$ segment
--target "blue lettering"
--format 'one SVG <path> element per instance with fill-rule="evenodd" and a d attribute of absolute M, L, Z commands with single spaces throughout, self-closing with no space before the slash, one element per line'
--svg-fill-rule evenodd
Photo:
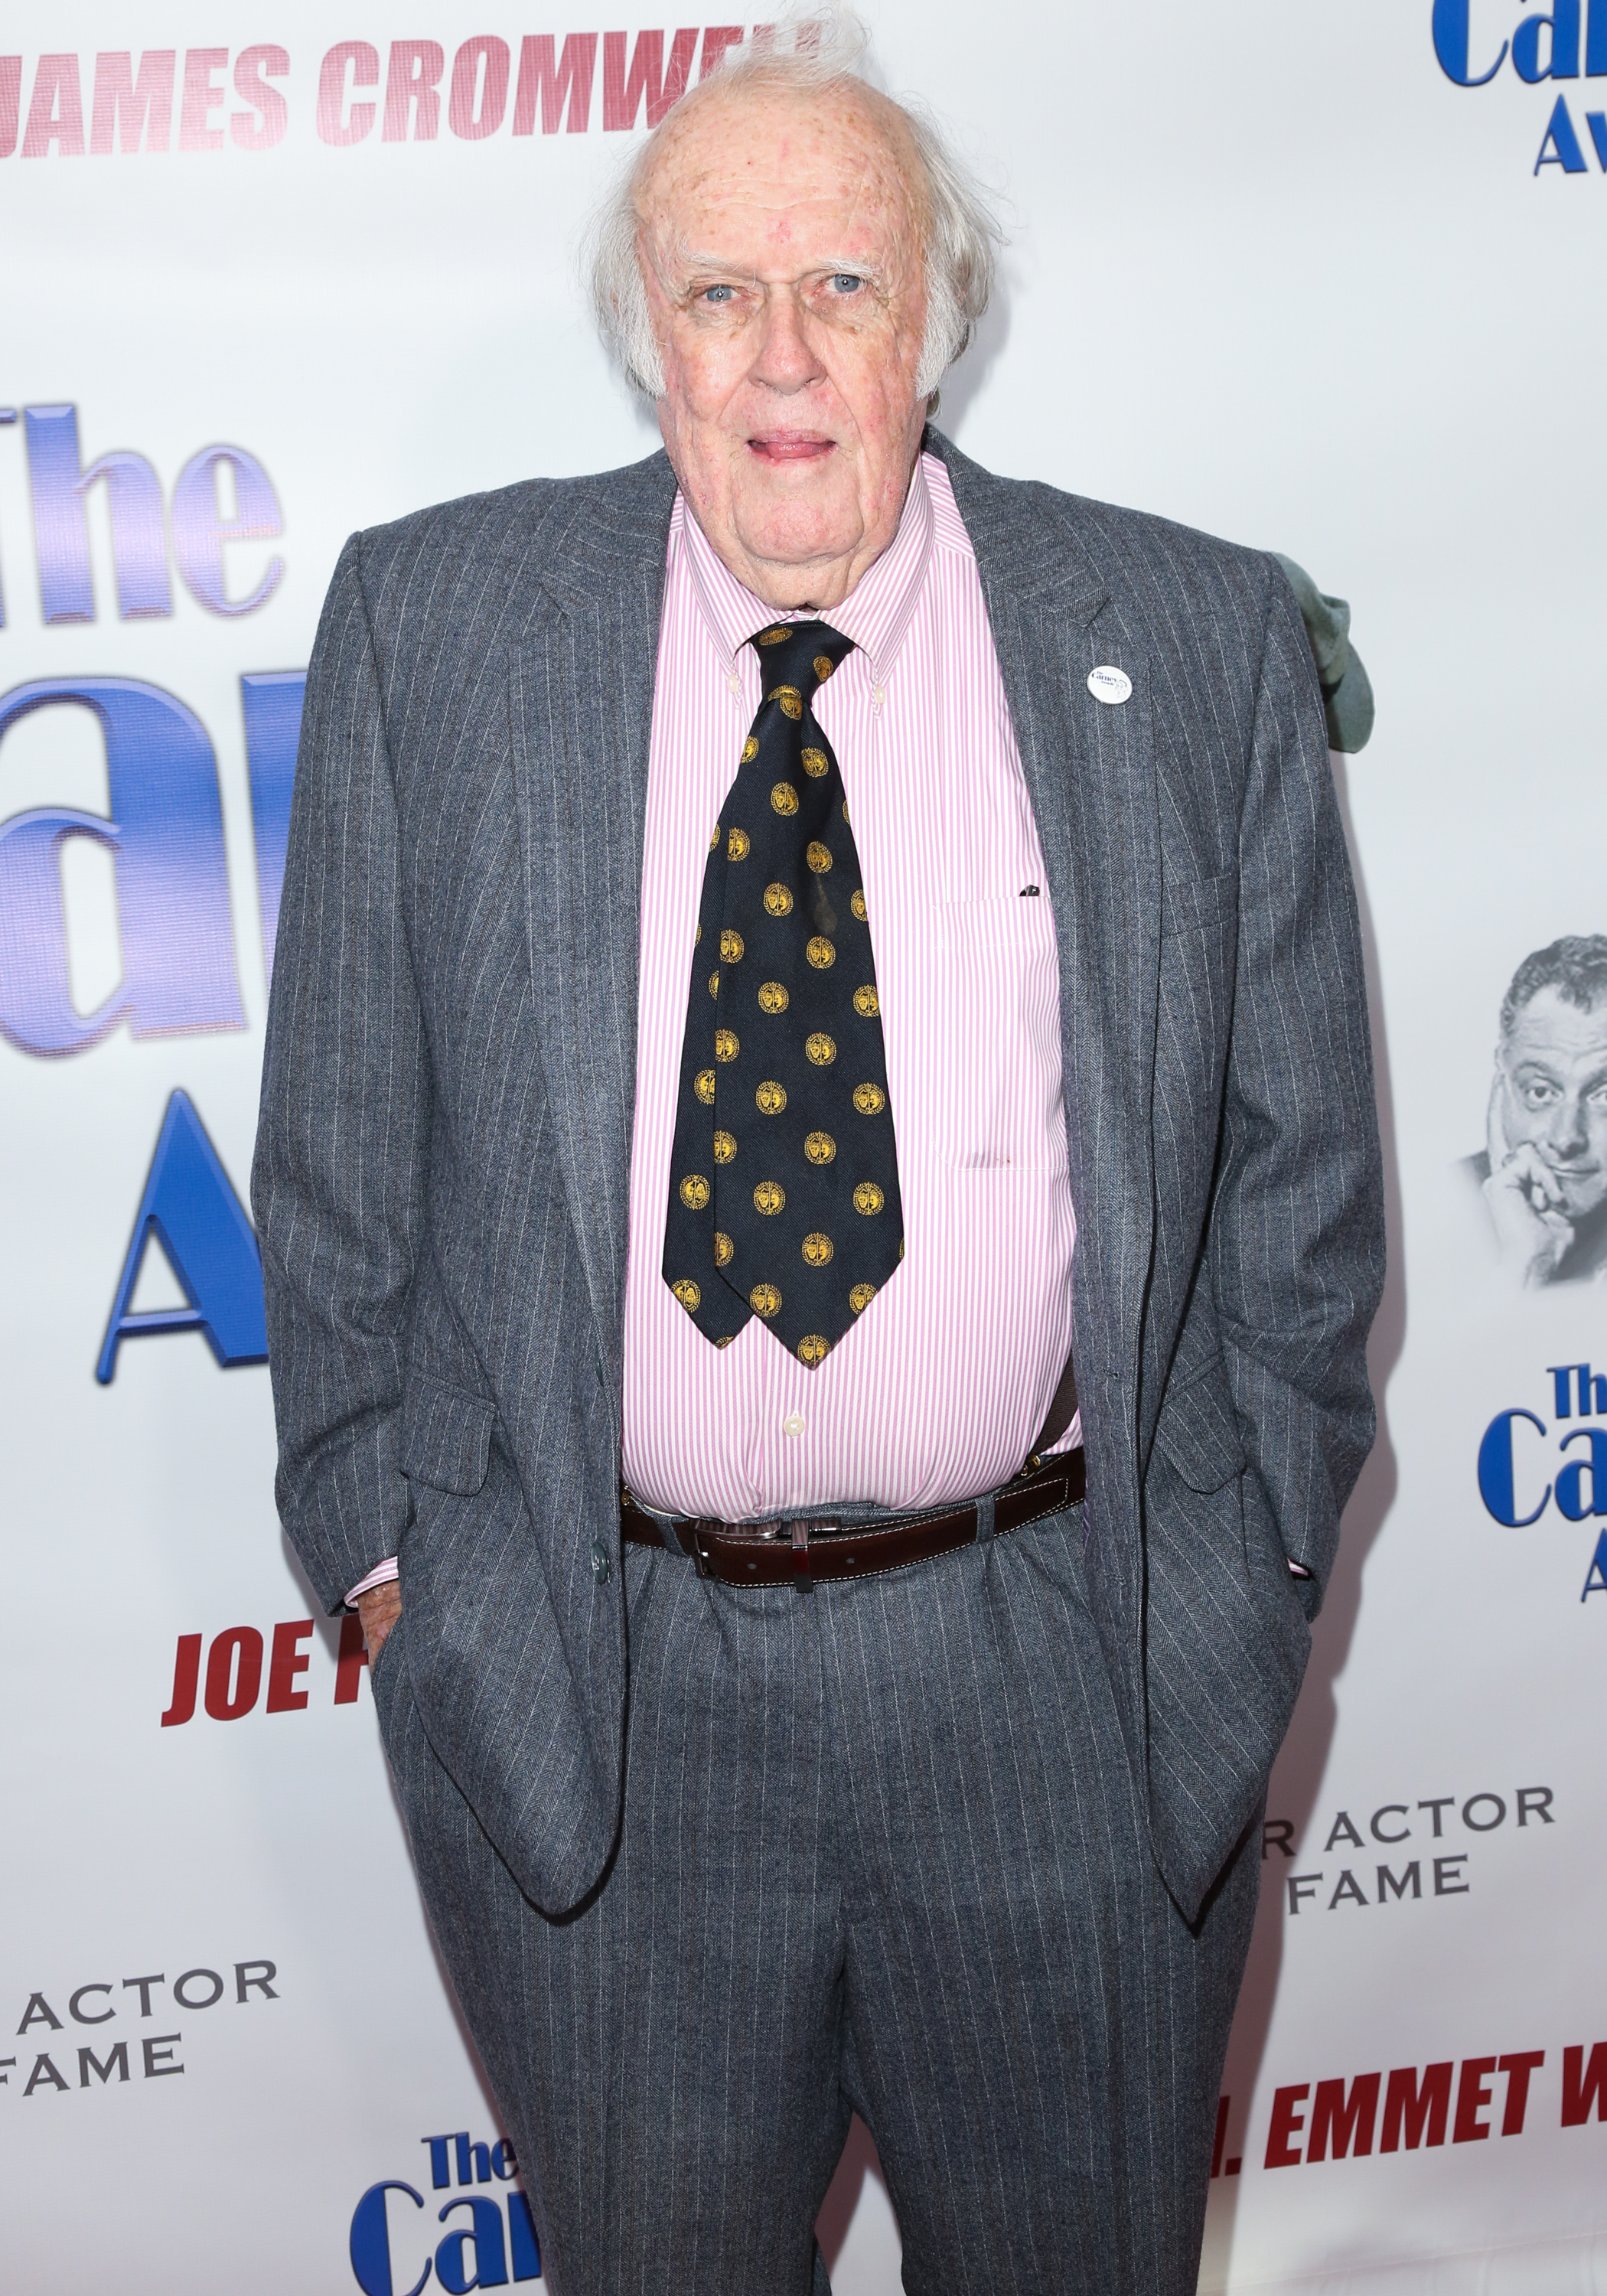
<path fill-rule="evenodd" d="M 361 2197 L 352 2218 L 348 2250 L 352 2270 L 365 2296 L 394 2296 L 385 2197 L 390 2189 L 404 2192 L 421 2210 L 424 2204 L 421 2194 L 402 2180 L 385 2180 L 370 2187 Z M 406 2296 L 419 2296 L 431 2273 L 430 2261 L 426 2259 L 422 2273 Z"/>
<path fill-rule="evenodd" d="M 1594 1591 L 1607 1593 L 1607 1530 L 1603 1530 L 1599 1536 L 1595 1549 L 1580 1598 L 1583 1603 Z"/>
<path fill-rule="evenodd" d="M 1571 1406 L 1575 1382 L 1577 1385 L 1578 1416 L 1607 1415 L 1607 1374 L 1593 1374 L 1588 1362 L 1546 1367 L 1553 1379 L 1555 1415 L 1562 1420 L 1574 1415 Z"/>
<path fill-rule="evenodd" d="M 273 594 L 283 575 L 283 562 L 275 554 L 256 588 L 245 599 L 232 603 L 226 594 L 223 545 L 234 542 L 277 537 L 282 531 L 282 517 L 274 488 L 262 466 L 246 451 L 228 445 L 206 448 L 185 465 L 175 486 L 173 504 L 174 549 L 182 578 L 198 602 L 212 612 L 234 618 L 257 610 Z M 233 474 L 237 512 L 232 519 L 220 517 L 217 491 L 217 471 L 225 464 Z"/>
<path fill-rule="evenodd" d="M 1537 176 L 1545 165 L 1557 165 L 1569 174 L 1587 172 L 1586 161 L 1570 114 L 1565 97 L 1558 94 L 1532 172 Z"/>
<path fill-rule="evenodd" d="M 1515 1512 L 1515 1480 L 1513 1422 L 1521 1419 L 1536 1428 L 1543 1437 L 1546 1431 L 1545 1425 L 1533 1413 L 1520 1408 L 1498 1413 L 1488 1425 L 1480 1445 L 1477 1467 L 1479 1491 L 1488 1513 L 1506 1527 L 1526 1527 L 1537 1520 L 1549 1500 L 1552 1489 L 1549 1483 L 1534 1512 L 1520 1518 Z"/>
<path fill-rule="evenodd" d="M 1494 63 L 1479 78 L 1469 77 L 1470 0 L 1433 0 L 1431 24 L 1434 52 L 1443 71 L 1457 86 L 1480 87 L 1493 78 L 1507 53 L 1507 43 L 1504 40 Z"/>
<path fill-rule="evenodd" d="M 1607 114 L 1599 111 L 1587 113 L 1586 117 L 1598 159 L 1598 163 L 1603 172 L 1607 172 Z"/>
<path fill-rule="evenodd" d="M 1559 1447 L 1564 1451 L 1583 1440 L 1590 1446 L 1590 1460 L 1571 1462 L 1560 1470 L 1555 1482 L 1555 1496 L 1559 1510 L 1568 1521 L 1579 1521 L 1593 1514 L 1607 1514 L 1607 1431 L 1595 1428 L 1574 1430 Z M 1590 1491 L 1587 1498 L 1584 1490 L 1584 1476 L 1590 1475 Z"/>
<path fill-rule="evenodd" d="M 237 983 L 217 776 L 211 742 L 198 718 L 176 697 L 142 681 L 94 676 L 44 680 L 16 687 L 0 699 L 0 739 L 20 718 L 40 708 L 78 705 L 94 712 L 104 737 L 111 819 L 50 808 L 0 821 L 0 1031 L 25 1052 L 44 1055 L 75 1053 L 95 1042 L 126 1017 L 135 1037 L 243 1029 Z M 72 1007 L 58 861 L 60 841 L 74 833 L 90 836 L 116 853 L 118 900 L 124 961 L 123 982 L 94 1014 L 80 1017 Z"/>
<path fill-rule="evenodd" d="M 102 816 L 63 808 L 39 808 L 0 823 L 0 1031 L 20 1049 L 37 1054 L 73 1053 L 94 1044 L 116 1026 L 126 1006 L 117 991 L 93 1014 L 80 1017 L 71 999 L 58 849 L 69 836 L 83 836 L 117 851 L 119 840 L 113 826 Z"/>
<path fill-rule="evenodd" d="M 1554 0 L 1554 12 L 1550 16 L 1536 14 L 1525 18 L 1514 31 L 1511 43 L 1513 66 L 1521 78 L 1532 85 L 1548 77 L 1558 79 L 1578 78 L 1580 24 L 1580 0 Z M 1549 33 L 1548 52 L 1545 63 L 1540 62 L 1540 35 L 1543 29 Z"/>
<path fill-rule="evenodd" d="M 522 2192 L 515 2192 L 508 2196 L 511 2259 L 514 2281 L 538 2279 L 542 2275 L 538 2243 L 527 2197 Z M 1603 1533 L 1603 1542 L 1607 1545 L 1607 1533 Z"/>
<path fill-rule="evenodd" d="M 420 2141 L 428 2145 L 430 2154 L 432 2183 L 435 2189 L 449 2188 L 452 2182 L 447 2147 L 452 2140 L 449 2136 L 441 2135 L 428 2137 Z"/>
<path fill-rule="evenodd" d="M 1587 1398 L 1590 1370 L 1588 1364 L 1546 1367 L 1554 1381 L 1554 1403 L 1555 1417 L 1564 1420 L 1571 1416 L 1572 1386 L 1575 1374 L 1579 1376 L 1583 1415 L 1587 1407 L 1584 1398 Z"/>
<path fill-rule="evenodd" d="M 443 2223 L 458 2209 L 471 2210 L 471 2226 L 449 2233 L 437 2247 L 435 2261 L 439 2280 L 449 2296 L 469 2296 L 470 2291 L 508 2284 L 508 2276 L 501 2209 L 496 2200 L 477 2195 L 459 2197 L 441 2208 L 439 2219 Z M 475 2277 L 467 2277 L 466 2249 L 473 2244 Z"/>
<path fill-rule="evenodd" d="M 29 406 L 24 409 L 42 610 L 46 624 L 94 621 L 95 616 L 85 497 L 90 487 L 103 479 L 107 485 L 119 612 L 122 619 L 168 617 L 171 608 L 160 484 L 149 462 L 137 454 L 119 450 L 102 456 L 86 472 L 81 470 L 76 407 L 70 405 Z"/>
<path fill-rule="evenodd" d="M 253 1230 L 187 1094 L 175 1090 L 169 1100 L 127 1254 L 95 1375 L 103 1385 L 114 1377 L 118 1349 L 124 1337 L 201 1330 L 222 1367 L 263 1362 L 267 1355 L 261 1262 Z M 190 1305 L 185 1308 L 131 1313 L 129 1304 L 152 1232 L 155 1233 Z"/>
<path fill-rule="evenodd" d="M 1607 77 L 1607 0 L 1590 0 L 1587 27 L 1585 68 L 1587 77 Z"/>
<path fill-rule="evenodd" d="M 289 833 L 291 800 L 306 682 L 306 671 L 245 673 L 241 681 L 252 808 L 259 905 L 266 971 L 271 980 Z"/>

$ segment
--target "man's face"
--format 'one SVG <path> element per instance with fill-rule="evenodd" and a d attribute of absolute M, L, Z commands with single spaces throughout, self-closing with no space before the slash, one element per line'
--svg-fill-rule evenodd
<path fill-rule="evenodd" d="M 1511 1033 L 1497 1051 L 1501 1114 L 1508 1147 L 1530 1144 L 1562 1185 L 1562 1210 L 1575 1220 L 1607 1199 L 1607 1003 L 1586 1011 L 1567 1001 L 1554 987 L 1540 989 L 1520 1012 Z"/>
<path fill-rule="evenodd" d="M 670 129 L 640 196 L 642 261 L 667 384 L 658 409 L 663 439 L 685 494 L 705 534 L 731 570 L 774 607 L 837 604 L 895 534 L 922 433 L 925 408 L 915 391 L 926 303 L 915 158 L 895 113 L 871 92 L 851 86 L 815 95 L 750 91 L 703 101 Z"/>

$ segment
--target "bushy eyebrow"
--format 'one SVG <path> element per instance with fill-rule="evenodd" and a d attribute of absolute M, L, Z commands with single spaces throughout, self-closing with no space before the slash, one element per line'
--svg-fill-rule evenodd
<path fill-rule="evenodd" d="M 684 289 L 697 283 L 731 283 L 758 287 L 766 284 L 758 273 L 732 264 L 715 254 L 701 252 L 683 247 L 674 251 L 673 275 Z M 782 283 L 798 284 L 808 279 L 846 275 L 862 279 L 874 290 L 883 289 L 886 277 L 878 266 L 850 258 L 832 258 L 811 264 Z"/>
<path fill-rule="evenodd" d="M 1515 1063 L 1513 1072 L 1514 1081 L 1539 1080 L 1554 1086 L 1563 1092 L 1568 1089 L 1567 1080 L 1562 1073 L 1537 1056 L 1528 1056 Z M 1587 1076 L 1580 1086 L 1580 1090 L 1594 1090 L 1607 1079 L 1607 1062 L 1603 1062 Z"/>

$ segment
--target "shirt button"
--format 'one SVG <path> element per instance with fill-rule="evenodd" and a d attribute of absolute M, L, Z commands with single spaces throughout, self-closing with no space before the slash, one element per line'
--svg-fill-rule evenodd
<path fill-rule="evenodd" d="M 611 1565 L 608 1551 L 602 1539 L 594 1539 L 591 1548 L 591 1562 L 594 1579 L 598 1585 L 605 1584 L 611 1576 Z"/>
<path fill-rule="evenodd" d="M 783 1422 L 783 1431 L 789 1436 L 795 1437 L 801 1436 L 806 1431 L 806 1421 L 801 1414 L 794 1413 L 788 1415 Z"/>

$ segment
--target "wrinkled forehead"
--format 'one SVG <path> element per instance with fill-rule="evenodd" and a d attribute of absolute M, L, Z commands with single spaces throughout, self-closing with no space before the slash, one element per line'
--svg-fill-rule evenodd
<path fill-rule="evenodd" d="M 1549 984 L 1537 992 L 1514 1015 L 1511 1029 L 1505 1037 L 1503 1049 L 1509 1066 L 1530 1059 L 1561 1070 L 1580 1062 L 1607 1062 L 1607 996 L 1595 999 L 1587 1006 L 1578 1005 Z"/>
<path fill-rule="evenodd" d="M 694 95 L 677 107 L 635 187 L 637 210 L 659 249 L 713 252 L 709 236 L 731 232 L 773 242 L 798 242 L 816 233 L 850 233 L 865 251 L 880 245 L 889 256 L 921 241 L 925 180 L 912 137 L 898 109 L 860 82 L 849 81 L 821 89 L 755 85 Z"/>

